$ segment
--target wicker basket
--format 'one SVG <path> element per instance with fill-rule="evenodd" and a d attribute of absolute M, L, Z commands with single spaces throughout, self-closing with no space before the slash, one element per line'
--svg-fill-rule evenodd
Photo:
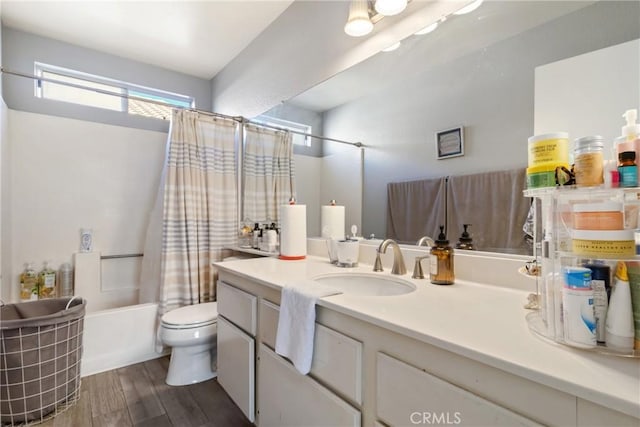
<path fill-rule="evenodd" d="M 0 422 L 14 425 L 23 424 L 36 424 L 53 417 L 75 403 L 80 398 L 80 366 L 82 351 L 83 323 L 86 303 L 83 299 L 67 298 L 58 298 L 0 306 Z"/>

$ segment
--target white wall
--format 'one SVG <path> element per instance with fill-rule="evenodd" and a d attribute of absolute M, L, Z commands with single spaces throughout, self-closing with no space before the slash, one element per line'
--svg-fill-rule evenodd
<path fill-rule="evenodd" d="M 10 169 L 9 157 L 8 120 L 8 110 L 4 100 L 3 84 L 0 80 L 0 300 L 8 300 L 11 298 L 10 285 L 10 280 L 5 280 L 5 275 L 8 270 L 6 265 L 10 265 L 11 260 L 9 231 L 10 227 L 9 202 L 8 200 L 9 194 L 9 182 L 8 178 Z M 0 68 L 3 64 L 2 55 L 2 31 L 0 31 Z M 2 15 L 2 4 L 0 1 L 0 19 Z"/>
<path fill-rule="evenodd" d="M 4 100 L 0 98 L 0 299 L 5 300 L 10 300 L 12 295 L 10 289 L 12 282 L 7 274 L 11 263 L 12 255 L 10 250 L 11 244 L 10 232 L 11 226 L 9 205 L 10 189 L 9 181 L 10 167 L 9 157 L 8 116 L 8 110 Z"/>
<path fill-rule="evenodd" d="M 605 142 L 605 158 L 610 159 L 614 138 L 621 136 L 621 128 L 625 123 L 622 114 L 629 109 L 640 109 L 640 40 L 635 40 L 535 68 L 535 115 L 534 130 L 536 134 L 564 131 L 569 133 L 571 140 L 588 135 L 602 135 Z"/>
<path fill-rule="evenodd" d="M 18 278 L 24 262 L 33 261 L 38 270 L 44 260 L 51 260 L 56 268 L 63 262 L 69 262 L 79 247 L 79 231 L 81 227 L 93 228 L 94 234 L 94 250 L 107 254 L 137 253 L 142 252 L 149 214 L 158 188 L 167 137 L 165 133 L 9 110 L 9 145 L 11 169 L 9 202 L 12 225 L 7 234 L 12 243 L 10 250 L 12 257 L 11 263 L 4 272 L 5 287 L 12 290 L 13 301 L 17 300 Z M 130 280 L 137 282 L 136 267 L 128 263 L 131 269 Z"/>

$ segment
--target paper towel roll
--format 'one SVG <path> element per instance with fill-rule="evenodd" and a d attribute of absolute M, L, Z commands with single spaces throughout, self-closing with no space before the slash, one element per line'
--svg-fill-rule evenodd
<path fill-rule="evenodd" d="M 306 222 L 306 205 L 280 205 L 280 225 L 281 229 L 280 236 L 280 259 L 291 260 L 304 259 L 306 256 L 307 245 Z"/>
<path fill-rule="evenodd" d="M 321 207 L 321 234 L 322 238 L 345 239 L 345 207 L 336 205 L 326 205 Z"/>

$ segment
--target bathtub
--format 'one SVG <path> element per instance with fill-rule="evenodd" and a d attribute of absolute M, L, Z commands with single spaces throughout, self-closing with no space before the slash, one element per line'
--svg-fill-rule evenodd
<path fill-rule="evenodd" d="M 81 365 L 81 376 L 86 376 L 161 357 L 170 354 L 170 348 L 165 348 L 164 353 L 157 353 L 155 348 L 157 303 L 135 304 L 138 300 L 138 284 L 140 258 L 122 259 L 105 263 L 101 261 L 101 256 L 99 252 L 91 253 L 76 253 L 74 277 L 76 294 L 81 296 L 87 300 L 87 311 L 85 315 L 83 338 L 83 353 Z M 238 254 L 224 258 L 228 260 L 250 258 L 254 256 L 250 254 Z"/>
<path fill-rule="evenodd" d="M 84 322 L 83 345 L 83 352 L 81 366 L 81 377 L 86 376 L 157 358 L 169 353 L 169 351 L 159 355 L 155 350 L 155 342 L 156 330 L 155 326 L 158 303 L 146 303 L 119 308 L 109 309 L 86 314 Z"/>

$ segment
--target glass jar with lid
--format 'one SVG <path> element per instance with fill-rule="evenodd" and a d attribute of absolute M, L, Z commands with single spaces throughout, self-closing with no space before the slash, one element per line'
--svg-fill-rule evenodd
<path fill-rule="evenodd" d="M 595 186 L 603 184 L 603 138 L 600 136 L 587 136 L 579 138 L 574 141 L 574 169 L 576 186 Z"/>

